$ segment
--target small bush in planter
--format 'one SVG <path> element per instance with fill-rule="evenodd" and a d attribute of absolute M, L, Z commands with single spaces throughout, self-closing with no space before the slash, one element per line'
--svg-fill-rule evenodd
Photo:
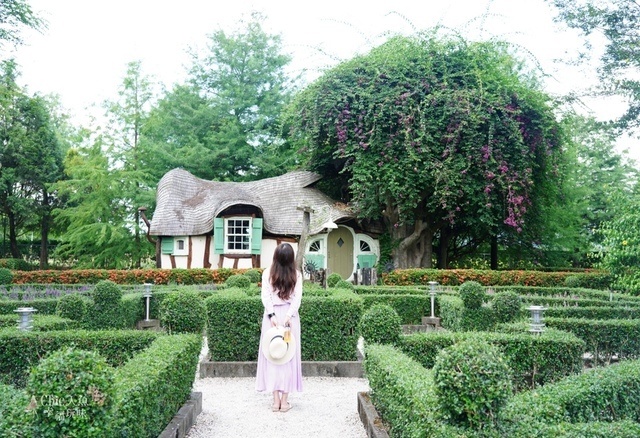
<path fill-rule="evenodd" d="M 505 360 L 503 355 L 498 348 L 484 341 L 473 339 L 469 339 L 443 349 L 438 355 L 433 368 L 434 388 L 442 409 L 449 414 L 451 422 L 455 425 L 482 429 L 494 423 L 500 409 L 512 393 L 511 371 Z"/>
<path fill-rule="evenodd" d="M 331 273 L 326 279 L 328 288 L 329 287 L 335 287 L 338 282 L 342 280 L 342 278 L 339 274 L 335 273 Z"/>
<path fill-rule="evenodd" d="M 345 280 L 340 280 L 335 284 L 334 288 L 339 289 L 349 289 L 354 290 L 354 286 L 352 283 Z"/>
<path fill-rule="evenodd" d="M 206 322 L 206 308 L 203 298 L 196 292 L 181 292 L 175 291 L 167 294 L 160 305 L 159 313 L 162 326 L 171 334 L 180 333 L 202 333 Z"/>
<path fill-rule="evenodd" d="M 359 322 L 358 329 L 359 333 L 367 343 L 388 344 L 397 344 L 400 338 L 402 332 L 401 319 L 395 309 L 388 305 L 384 304 L 377 304 L 372 306 L 363 313 Z"/>
<path fill-rule="evenodd" d="M 109 426 L 111 422 L 110 412 L 113 399 L 113 370 L 102 356 L 93 351 L 76 350 L 72 348 L 60 350 L 41 360 L 37 367 L 32 370 L 27 385 L 26 390 L 31 400 L 30 408 L 33 419 L 34 436 L 45 438 L 70 437 L 101 437 L 110 436 Z"/>
<path fill-rule="evenodd" d="M 10 269 L 6 268 L 0 268 L 0 285 L 8 285 L 12 283 L 13 275 L 12 271 Z"/>
<path fill-rule="evenodd" d="M 75 293 L 64 295 L 58 300 L 56 308 L 56 314 L 63 318 L 71 319 L 77 321 L 82 321 L 86 313 L 87 305 L 87 300 L 79 294 Z"/>
<path fill-rule="evenodd" d="M 236 274 L 230 276 L 225 282 L 225 287 L 231 288 L 236 287 L 243 289 L 248 289 L 252 282 L 251 279 L 247 276 L 240 274 Z"/>
<path fill-rule="evenodd" d="M 499 323 L 505 323 L 514 321 L 518 315 L 522 304 L 522 301 L 519 295 L 512 290 L 498 292 L 493 299 L 492 308 L 495 321 Z"/>
<path fill-rule="evenodd" d="M 475 281 L 467 281 L 462 284 L 459 288 L 459 294 L 464 304 L 467 309 L 477 309 L 481 307 L 485 297 L 485 290 L 483 286 L 479 283 Z"/>

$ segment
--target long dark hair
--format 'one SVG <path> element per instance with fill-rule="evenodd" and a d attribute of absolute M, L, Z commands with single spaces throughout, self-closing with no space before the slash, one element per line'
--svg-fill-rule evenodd
<path fill-rule="evenodd" d="M 278 245 L 274 253 L 273 260 L 270 270 L 270 281 L 279 298 L 283 300 L 289 299 L 293 293 L 297 279 L 297 273 L 295 265 L 294 251 L 291 245 L 287 243 L 283 243 Z"/>

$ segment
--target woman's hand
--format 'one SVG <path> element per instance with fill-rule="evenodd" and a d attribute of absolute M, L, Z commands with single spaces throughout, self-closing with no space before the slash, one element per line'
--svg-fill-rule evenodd
<path fill-rule="evenodd" d="M 291 317 L 289 316 L 287 316 L 285 320 L 285 322 L 284 326 L 287 327 L 291 325 Z"/>
<path fill-rule="evenodd" d="M 271 326 L 273 327 L 277 327 L 278 325 L 277 317 L 274 314 L 270 319 Z"/>

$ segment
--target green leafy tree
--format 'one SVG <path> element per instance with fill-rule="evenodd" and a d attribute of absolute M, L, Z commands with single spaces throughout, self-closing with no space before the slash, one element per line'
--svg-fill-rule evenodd
<path fill-rule="evenodd" d="M 161 167 L 166 169 L 180 166 L 205 179 L 228 180 L 246 180 L 281 174 L 283 158 L 278 149 L 282 143 L 278 122 L 283 105 L 289 101 L 290 80 L 284 70 L 291 58 L 282 52 L 281 36 L 267 34 L 262 27 L 263 15 L 252 14 L 249 21 L 242 21 L 240 29 L 231 34 L 218 30 L 209 36 L 207 50 L 202 53 L 194 53 L 187 84 L 177 86 L 160 101 L 158 107 L 151 115 L 151 123 L 148 134 L 156 147 Z"/>
<path fill-rule="evenodd" d="M 538 209 L 545 199 L 557 196 L 558 186 L 553 171 L 560 152 L 560 136 L 550 99 L 538 89 L 538 84 L 508 52 L 508 46 L 496 42 L 469 43 L 459 39 L 438 39 L 431 34 L 411 38 L 395 37 L 366 55 L 357 57 L 330 70 L 300 94 L 288 111 L 287 124 L 291 127 L 292 139 L 307 157 L 307 166 L 325 176 L 325 188 L 334 196 L 350 202 L 360 217 L 383 220 L 397 245 L 393 250 L 396 267 L 432 266 L 434 236 L 451 225 L 461 223 L 476 236 L 520 235 L 526 227 L 534 229 L 537 221 L 545 220 Z"/>
<path fill-rule="evenodd" d="M 598 92 L 608 95 L 615 94 L 624 97 L 629 106 L 626 112 L 619 121 L 622 128 L 640 128 L 640 82 L 636 73 L 640 65 L 640 32 L 640 4 L 634 0 L 546 0 L 557 8 L 558 12 L 557 20 L 564 23 L 571 28 L 581 30 L 587 42 L 584 52 L 580 54 L 582 60 L 590 60 L 593 50 L 594 39 L 599 44 L 604 43 L 604 49 L 600 56 L 600 63 L 598 68 L 599 82 Z"/>
<path fill-rule="evenodd" d="M 49 186 L 61 176 L 62 158 L 57 138 L 51 120 L 46 101 L 42 98 L 28 96 L 16 85 L 17 67 L 13 61 L 5 61 L 2 66 L 0 89 L 0 135 L 2 144 L 0 158 L 0 207 L 8 223 L 10 248 L 12 257 L 19 259 L 22 255 L 18 245 L 19 234 L 28 230 L 39 232 L 41 239 L 40 266 L 46 267 L 48 260 L 48 239 L 51 216 L 53 194 Z"/>
<path fill-rule="evenodd" d="M 637 295 L 640 294 L 640 197 L 637 193 L 633 194 L 619 191 L 611 194 L 611 203 L 616 206 L 616 214 L 609 220 L 602 223 L 599 230 L 603 237 L 602 248 L 603 257 L 600 267 L 609 271 L 614 277 L 613 287 L 623 291 Z"/>
<path fill-rule="evenodd" d="M 0 48 L 6 43 L 13 45 L 18 45 L 23 43 L 22 39 L 20 35 L 21 30 L 25 28 L 31 28 L 37 30 L 41 30 L 46 27 L 45 22 L 34 13 L 30 5 L 25 0 L 3 0 L 0 4 Z"/>
<path fill-rule="evenodd" d="M 133 234 L 133 245 L 131 249 L 131 255 L 135 267 L 140 268 L 142 259 L 149 256 L 149 243 L 142 240 L 141 219 L 138 207 L 152 205 L 154 201 L 154 191 L 157 181 L 153 179 L 148 171 L 151 152 L 144 139 L 142 132 L 147 121 L 149 112 L 154 100 L 154 85 L 151 79 L 143 74 L 140 61 L 134 61 L 127 64 L 127 71 L 118 94 L 118 100 L 104 102 L 109 123 L 104 135 L 105 144 L 110 162 L 110 169 L 120 177 L 123 187 L 120 197 L 120 202 L 129 214 L 125 217 L 127 226 L 131 227 Z"/>

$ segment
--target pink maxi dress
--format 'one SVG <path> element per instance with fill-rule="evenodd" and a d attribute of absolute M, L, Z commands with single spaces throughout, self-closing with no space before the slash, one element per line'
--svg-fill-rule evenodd
<path fill-rule="evenodd" d="M 298 311 L 301 303 L 302 293 L 302 275 L 298 272 L 294 292 L 288 301 L 281 300 L 273 289 L 269 280 L 270 269 L 263 271 L 261 297 L 265 309 L 263 317 L 257 367 L 256 391 L 280 391 L 285 393 L 302 392 L 302 376 L 300 338 L 301 331 Z M 271 325 L 267 315 L 275 312 L 279 326 L 284 325 L 287 316 L 291 316 L 291 332 L 298 344 L 293 358 L 285 364 L 275 364 L 268 361 L 262 350 L 262 345 L 264 341 L 264 335 Z"/>

